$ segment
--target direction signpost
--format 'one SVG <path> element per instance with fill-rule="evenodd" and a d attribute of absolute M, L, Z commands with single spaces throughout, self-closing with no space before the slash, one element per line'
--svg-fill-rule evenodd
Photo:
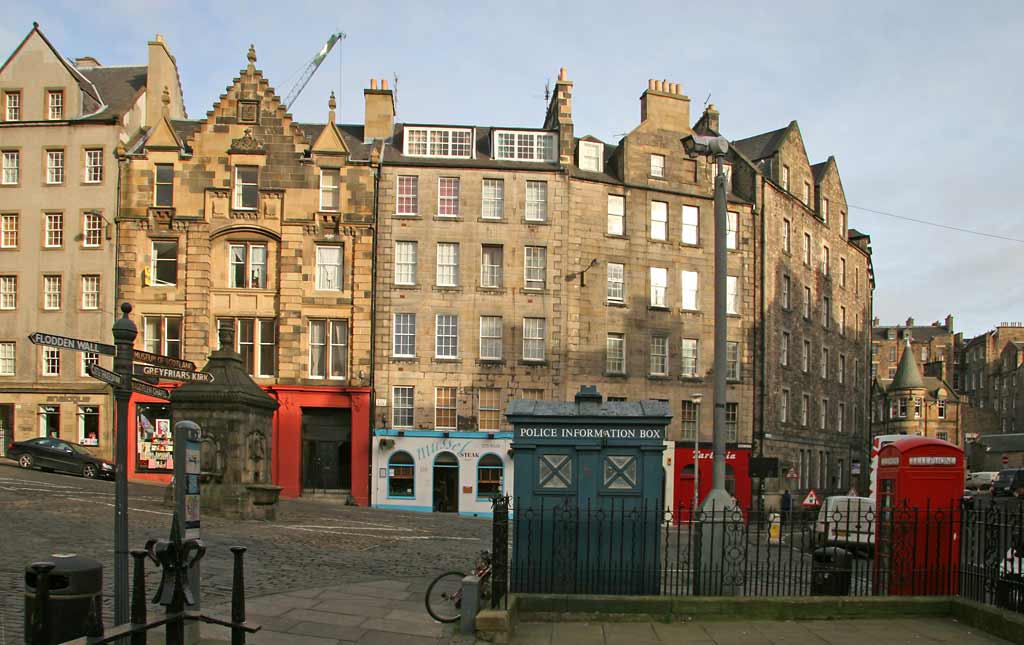
<path fill-rule="evenodd" d="M 136 379 L 133 379 L 131 383 L 131 389 L 134 391 L 144 395 L 156 398 L 168 400 L 170 399 L 170 392 L 166 390 Z"/>
<path fill-rule="evenodd" d="M 146 363 L 163 367 L 167 367 L 185 370 L 194 371 L 198 368 L 193 362 L 177 358 L 152 353 L 140 350 L 133 350 L 133 360 L 140 363 Z"/>
<path fill-rule="evenodd" d="M 44 333 L 36 331 L 28 336 L 31 343 L 38 345 L 43 345 L 76 351 L 97 353 L 113 357 L 116 353 L 116 346 L 86 340 Z"/>
<path fill-rule="evenodd" d="M 151 377 L 156 377 L 171 380 L 179 381 L 209 383 L 213 382 L 214 378 L 212 374 L 207 372 L 198 372 L 186 369 L 163 367 L 159 366 L 136 364 L 133 371 L 136 376 Z"/>

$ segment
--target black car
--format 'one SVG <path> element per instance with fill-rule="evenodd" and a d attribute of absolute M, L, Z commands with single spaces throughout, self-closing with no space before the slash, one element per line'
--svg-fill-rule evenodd
<path fill-rule="evenodd" d="M 1024 496 L 1024 469 L 1018 469 L 1002 469 L 992 482 L 991 493 L 994 496 L 1011 495 Z"/>
<path fill-rule="evenodd" d="M 113 479 L 115 470 L 114 465 L 96 457 L 81 445 L 52 438 L 36 438 L 30 440 L 10 443 L 7 450 L 8 457 L 17 460 L 20 466 L 27 469 L 35 467 L 47 470 L 56 470 L 79 474 L 87 478 L 105 477 Z"/>

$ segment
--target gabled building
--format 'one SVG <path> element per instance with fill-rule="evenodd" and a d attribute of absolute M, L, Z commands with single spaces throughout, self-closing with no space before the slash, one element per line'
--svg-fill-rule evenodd
<path fill-rule="evenodd" d="M 202 120 L 176 120 L 165 102 L 161 117 L 128 147 L 124 156 L 123 201 L 119 220 L 118 299 L 133 302 L 141 336 L 136 345 L 151 352 L 191 360 L 201 367 L 218 344 L 218 327 L 233 327 L 236 348 L 253 380 L 281 404 L 274 417 L 273 479 L 288 497 L 318 491 L 351 496 L 357 503 L 368 504 L 369 435 L 374 198 L 379 149 L 364 139 L 363 127 L 336 124 L 334 98 L 330 98 L 325 124 L 296 124 L 256 64 L 256 52 L 250 47 L 248 62 Z M 166 403 L 135 394 L 132 400 L 129 468 L 132 478 L 166 480 L 170 472 L 168 431 L 171 411 Z"/>
<path fill-rule="evenodd" d="M 921 376 L 910 340 L 906 339 L 893 379 L 874 379 L 872 393 L 872 436 L 900 434 L 921 436 L 945 440 L 962 447 L 966 446 L 962 419 L 960 398 L 947 381 L 936 376 Z"/>
<path fill-rule="evenodd" d="M 111 344 L 116 285 L 114 224 L 118 207 L 119 166 L 114 152 L 153 123 L 162 108 L 174 119 L 185 117 L 177 65 L 161 35 L 148 43 L 148 61 L 132 66 L 105 66 L 92 57 L 65 58 L 36 24 L 0 68 L 0 303 L 0 452 L 12 441 L 47 435 L 89 446 L 105 459 L 113 454 L 113 404 L 106 385 L 86 375 L 86 364 L 97 363 L 109 368 L 112 358 L 31 344 L 26 337 L 38 331 Z"/>
<path fill-rule="evenodd" d="M 952 384 L 953 388 L 958 391 L 961 387 L 959 370 L 955 368 L 958 344 L 958 335 L 954 332 L 952 315 L 947 315 L 944 322 L 934 322 L 929 325 L 915 325 L 914 318 L 908 318 L 904 325 L 883 326 L 877 318 L 872 320 L 871 377 L 892 380 L 896 372 L 902 347 L 909 341 L 912 355 L 921 373 L 930 376 L 941 378 Z"/>

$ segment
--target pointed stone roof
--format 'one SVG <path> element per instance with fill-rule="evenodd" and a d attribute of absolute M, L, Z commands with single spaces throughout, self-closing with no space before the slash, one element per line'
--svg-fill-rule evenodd
<path fill-rule="evenodd" d="M 924 388 L 924 383 L 913 356 L 909 341 L 909 338 L 905 343 L 904 350 L 900 359 L 896 374 L 889 389 L 907 389 Z"/>

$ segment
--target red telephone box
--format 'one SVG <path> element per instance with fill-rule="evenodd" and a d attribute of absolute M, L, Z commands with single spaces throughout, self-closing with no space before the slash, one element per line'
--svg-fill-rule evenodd
<path fill-rule="evenodd" d="M 698 468 L 694 468 L 694 446 L 692 442 L 676 441 L 673 470 L 675 479 L 673 501 L 674 518 L 676 523 L 689 521 L 693 500 L 695 480 L 699 483 L 699 499 L 698 504 L 702 503 L 712 487 L 713 448 L 710 442 L 701 443 Z M 735 497 L 739 506 L 745 513 L 751 506 L 751 482 L 749 472 L 749 462 L 751 454 L 750 444 L 738 444 L 728 443 L 726 447 L 726 490 Z"/>
<path fill-rule="evenodd" d="M 878 487 L 876 491 L 876 520 L 874 581 L 876 594 L 901 595 L 952 595 L 957 593 L 958 584 L 961 523 L 960 509 L 965 473 L 963 452 L 958 446 L 942 440 L 920 437 L 904 437 L 882 448 L 878 460 Z"/>

